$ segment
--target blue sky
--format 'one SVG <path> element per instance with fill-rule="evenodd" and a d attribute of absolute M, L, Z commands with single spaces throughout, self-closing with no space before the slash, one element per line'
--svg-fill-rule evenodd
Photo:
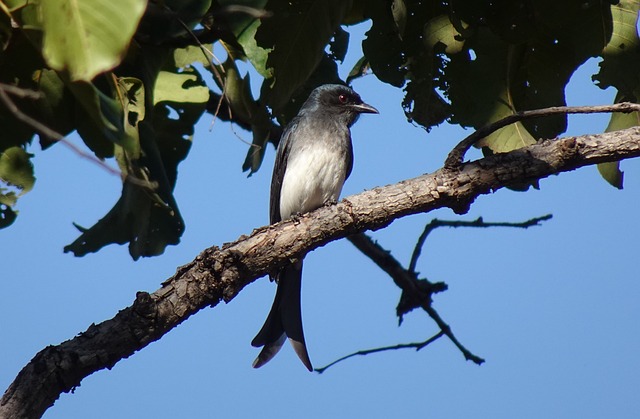
<path fill-rule="evenodd" d="M 640 160 L 622 162 L 626 188 L 621 192 L 607 185 L 591 167 L 542 180 L 541 190 L 522 193 L 504 190 L 478 198 L 467 215 L 458 218 L 449 209 L 405 218 L 372 236 L 406 264 L 422 227 L 433 218 L 499 221 L 520 221 L 551 212 L 555 218 L 532 229 L 438 229 L 427 241 L 418 268 L 428 279 L 447 282 L 450 290 L 435 297 L 435 306 L 463 344 L 487 361 L 482 367 L 469 362 L 444 338 L 419 352 L 405 350 L 352 358 L 319 375 L 307 372 L 288 346 L 266 367 L 254 371 L 250 365 L 258 351 L 249 344 L 267 314 L 276 288 L 264 277 L 246 288 L 232 303 L 201 311 L 160 340 L 107 371 L 101 371 L 85 379 L 75 393 L 61 397 L 44 418 L 304 417 L 309 418 L 381 418 L 411 416 L 442 418 L 636 417 L 640 409 L 640 324 L 640 283 L 638 279 Z M 80 259 L 61 252 L 77 236 L 72 221 L 88 227 L 105 214 L 120 196 L 120 180 L 60 145 L 42 153 L 34 146 L 37 181 L 35 189 L 20 200 L 17 223 L 0 233 L 3 259 L 0 340 L 0 387 L 5 388 L 39 349 L 71 338 L 92 324 L 114 317 L 118 310 L 131 304 L 138 290 L 153 291 L 182 264 L 191 260 L 204 248 L 233 240 L 268 222 L 268 191 L 275 150 L 268 148 L 262 169 L 248 179 L 240 168 L 246 152 L 250 134 L 218 121 L 212 126 L 209 114 L 200 121 L 188 159 L 181 166 L 175 194 L 187 227 L 180 245 L 169 248 L 162 257 L 132 262 L 125 247 L 112 246 Z M 400 328 L 394 313 L 400 292 L 389 279 L 344 239 L 312 252 L 304 262 L 303 313 L 310 355 L 316 368 L 360 349 L 424 340 L 438 331 L 424 312 L 410 313 Z M 428 133 L 407 123 L 400 106 L 402 92 L 368 77 L 356 81 L 354 87 L 381 115 L 364 115 L 353 128 L 355 164 L 342 196 L 439 169 L 449 149 L 470 132 L 444 125 Z M 609 104 L 615 92 L 598 90 L 589 83 L 597 64 L 592 60 L 577 73 L 566 91 L 570 105 Z M 605 114 L 571 117 L 569 134 L 601 132 L 609 119 Z M 359 54 L 357 35 L 352 35 L 351 53 L 341 72 L 344 77 Z"/>

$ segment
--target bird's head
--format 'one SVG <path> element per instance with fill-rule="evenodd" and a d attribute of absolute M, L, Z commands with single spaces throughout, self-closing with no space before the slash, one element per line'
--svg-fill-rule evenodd
<path fill-rule="evenodd" d="M 365 113 L 379 113 L 377 109 L 370 105 L 363 102 L 360 96 L 353 90 L 346 86 L 335 84 L 327 84 L 316 88 L 311 94 L 308 101 L 302 108 L 309 106 L 315 110 L 332 115 L 337 118 L 342 119 L 349 127 L 355 122 L 360 114 Z"/>

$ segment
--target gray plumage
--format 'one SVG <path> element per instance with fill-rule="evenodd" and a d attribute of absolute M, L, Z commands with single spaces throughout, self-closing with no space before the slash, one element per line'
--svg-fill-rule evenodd
<path fill-rule="evenodd" d="M 344 182 L 351 173 L 353 158 L 350 129 L 361 113 L 379 113 L 376 109 L 364 103 L 356 92 L 344 85 L 322 85 L 313 91 L 296 116 L 285 128 L 278 147 L 271 184 L 270 207 L 270 222 L 275 223 L 289 218 L 293 215 L 311 211 L 338 199 Z M 270 312 L 261 330 L 252 341 L 253 346 L 263 348 L 253 364 L 256 369 L 265 364 L 277 354 L 287 337 L 301 360 L 309 371 L 313 369 L 306 347 L 302 324 L 300 300 L 302 271 L 302 259 L 282 268 L 275 277 L 278 284 L 276 295 Z"/>

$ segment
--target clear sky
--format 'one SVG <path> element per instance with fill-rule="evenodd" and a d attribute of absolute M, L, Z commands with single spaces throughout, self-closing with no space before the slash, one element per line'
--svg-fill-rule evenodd
<path fill-rule="evenodd" d="M 365 418 L 415 417 L 450 418 L 637 418 L 640 411 L 640 302 L 639 248 L 640 160 L 624 161 L 625 189 L 619 192 L 601 180 L 594 166 L 542 180 L 540 190 L 521 193 L 505 190 L 479 198 L 462 218 L 447 210 L 404 218 L 372 236 L 406 264 L 422 227 L 433 218 L 497 221 L 521 221 L 552 212 L 554 219 L 532 229 L 439 229 L 427 240 L 418 270 L 430 279 L 449 283 L 449 291 L 436 296 L 434 305 L 465 346 L 488 361 L 481 367 L 467 361 L 445 337 L 421 351 L 405 350 L 352 358 L 319 375 L 307 372 L 288 345 L 267 366 L 255 371 L 250 365 L 258 351 L 249 343 L 264 322 L 276 288 L 265 277 L 247 287 L 232 303 L 201 311 L 161 339 L 107 371 L 94 373 L 72 394 L 63 395 L 44 418 L 244 418 L 248 417 Z M 21 369 L 41 348 L 67 340 L 132 303 L 138 290 L 153 291 L 181 265 L 193 259 L 203 248 L 228 242 L 268 222 L 268 191 L 275 150 L 269 146 L 262 169 L 250 178 L 240 171 L 244 157 L 251 134 L 217 121 L 211 129 L 212 116 L 207 115 L 199 123 L 189 158 L 181 165 L 175 194 L 187 227 L 181 243 L 159 257 L 132 262 L 125 247 L 111 246 L 81 259 L 62 253 L 62 248 L 78 236 L 71 222 L 90 227 L 111 208 L 120 194 L 120 180 L 60 145 L 42 153 L 34 146 L 37 181 L 35 189 L 20 200 L 17 223 L 0 233 L 3 290 L 0 294 L 0 387 L 5 389 Z M 318 368 L 356 350 L 424 340 L 438 332 L 434 323 L 423 313 L 415 310 L 398 328 L 394 310 L 400 293 L 394 283 L 344 239 L 312 252 L 305 261 L 303 288 L 303 317 L 311 359 Z M 353 129 L 355 164 L 342 196 L 439 169 L 449 149 L 470 132 L 444 126 L 429 133 L 406 122 L 400 104 L 403 93 L 368 76 L 353 84 L 364 100 L 380 109 L 380 115 L 364 115 Z M 597 64 L 592 60 L 574 76 L 567 92 L 569 105 L 609 104 L 615 92 L 598 90 L 589 83 Z M 609 116 L 591 115 L 571 118 L 569 134 L 602 132 Z M 352 35 L 351 53 L 340 74 L 344 77 L 360 53 L 357 35 Z"/>

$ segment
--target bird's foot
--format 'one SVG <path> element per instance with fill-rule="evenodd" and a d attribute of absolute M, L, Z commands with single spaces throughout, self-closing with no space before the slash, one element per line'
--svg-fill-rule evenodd
<path fill-rule="evenodd" d="M 327 201 L 322 205 L 326 207 L 330 206 L 335 205 L 339 202 L 337 200 L 333 199 Z"/>

